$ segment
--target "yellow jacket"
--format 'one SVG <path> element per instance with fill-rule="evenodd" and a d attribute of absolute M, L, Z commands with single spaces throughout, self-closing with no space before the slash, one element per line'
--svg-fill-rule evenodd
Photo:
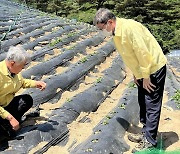
<path fill-rule="evenodd" d="M 13 77 L 11 77 L 10 73 L 6 65 L 5 61 L 1 61 L 3 62 L 0 62 L 0 116 L 5 119 L 9 114 L 10 113 L 3 108 L 5 107 L 11 102 L 14 97 L 16 92 L 20 90 L 20 88 L 26 88 L 35 87 L 35 81 L 28 79 L 24 79 L 20 74 L 16 75 Z"/>
<path fill-rule="evenodd" d="M 136 78 L 138 79 L 145 78 L 149 78 L 150 74 L 154 73 L 166 64 L 167 60 L 160 46 L 154 37 L 149 31 L 149 30 L 140 23 L 135 21 L 131 19 L 116 18 L 115 36 L 113 38 L 116 47 L 122 58 L 124 62 L 130 69 L 133 73 Z"/>

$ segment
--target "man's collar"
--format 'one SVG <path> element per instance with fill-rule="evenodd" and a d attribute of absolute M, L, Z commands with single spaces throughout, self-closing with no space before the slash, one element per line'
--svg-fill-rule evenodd
<path fill-rule="evenodd" d="M 1 72 L 5 75 L 10 75 L 10 72 L 7 67 L 5 60 L 2 61 L 2 65 Z"/>
<path fill-rule="evenodd" d="M 3 61 L 2 62 L 2 73 L 5 75 L 13 77 L 17 74 L 11 73 L 6 64 L 5 60 Z"/>
<path fill-rule="evenodd" d="M 114 31 L 114 36 L 121 36 L 121 31 L 118 30 L 122 27 L 121 26 L 122 21 L 120 20 L 123 18 L 120 18 L 116 17 L 116 23 Z"/>

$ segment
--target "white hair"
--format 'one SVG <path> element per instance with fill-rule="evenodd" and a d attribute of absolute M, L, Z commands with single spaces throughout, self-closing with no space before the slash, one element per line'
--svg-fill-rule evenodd
<path fill-rule="evenodd" d="M 109 19 L 114 19 L 115 21 L 116 18 L 114 14 L 108 9 L 104 8 L 100 8 L 96 13 L 95 17 L 94 18 L 93 24 L 96 25 L 99 23 L 103 23 L 106 24 Z"/>
<path fill-rule="evenodd" d="M 11 61 L 13 61 L 18 63 L 29 62 L 31 58 L 30 57 L 30 56 L 22 46 L 11 46 L 8 51 L 6 58 L 6 60 Z"/>

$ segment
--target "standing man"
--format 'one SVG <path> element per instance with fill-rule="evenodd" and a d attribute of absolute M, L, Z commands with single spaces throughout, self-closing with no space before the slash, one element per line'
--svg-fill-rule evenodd
<path fill-rule="evenodd" d="M 21 118 L 24 114 L 26 112 L 31 108 L 33 104 L 33 100 L 31 96 L 27 94 L 23 94 L 15 97 L 15 93 L 19 91 L 22 88 L 29 88 L 36 87 L 42 90 L 44 90 L 46 86 L 46 83 L 42 81 L 35 81 L 28 79 L 24 79 L 19 73 L 25 66 L 30 58 L 28 54 L 23 48 L 16 46 L 18 47 L 10 47 L 5 60 L 0 62 L 0 141 L 1 141 L 7 138 L 11 138 L 15 136 L 15 132 L 20 128 L 19 123 L 21 122 Z"/>
<path fill-rule="evenodd" d="M 107 9 L 102 8 L 97 11 L 94 19 L 94 23 L 98 28 L 102 30 L 109 35 L 113 35 L 114 43 L 124 62 L 130 69 L 134 76 L 134 81 L 138 87 L 138 100 L 140 108 L 140 121 L 143 125 L 142 134 L 134 135 L 129 135 L 129 140 L 139 142 L 139 145 L 132 151 L 134 152 L 153 147 L 156 147 L 157 143 L 157 133 L 159 122 L 164 88 L 166 73 L 166 64 L 167 60 L 160 46 L 154 37 L 149 31 L 149 30 L 140 23 L 135 21 L 131 19 L 126 19 L 115 17 L 115 15 Z"/>

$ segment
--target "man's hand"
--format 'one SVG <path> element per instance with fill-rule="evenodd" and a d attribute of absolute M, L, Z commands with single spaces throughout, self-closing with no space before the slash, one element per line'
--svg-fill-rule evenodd
<path fill-rule="evenodd" d="M 150 94 L 152 90 L 153 92 L 155 87 L 156 89 L 156 86 L 151 83 L 150 78 L 145 79 L 144 77 L 143 82 L 143 88 L 146 89 Z"/>
<path fill-rule="evenodd" d="M 18 130 L 20 128 L 19 123 L 10 113 L 6 119 L 9 120 L 9 121 L 11 125 L 14 130 Z"/>
<path fill-rule="evenodd" d="M 46 83 L 42 81 L 36 81 L 36 87 L 40 89 L 40 90 L 44 90 L 46 87 Z"/>
<path fill-rule="evenodd" d="M 134 82 L 137 86 L 139 86 L 139 84 L 135 76 L 133 74 Z"/>

